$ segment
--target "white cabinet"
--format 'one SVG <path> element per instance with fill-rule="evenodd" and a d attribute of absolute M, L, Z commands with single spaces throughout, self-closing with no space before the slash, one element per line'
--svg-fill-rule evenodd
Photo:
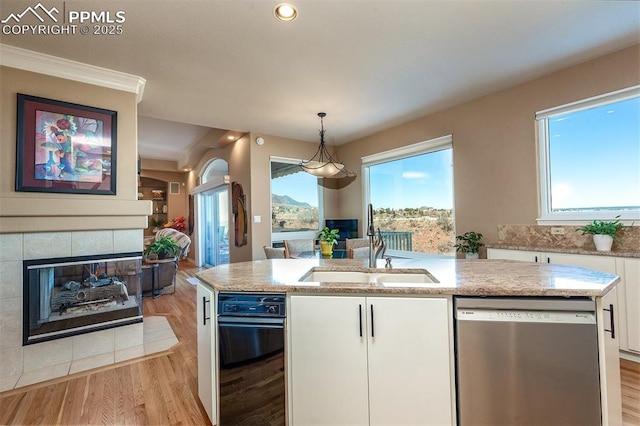
<path fill-rule="evenodd" d="M 617 327 L 619 320 L 616 307 L 617 301 L 616 287 L 603 297 L 597 299 L 596 314 L 598 325 L 598 333 L 600 368 L 602 413 L 603 425 L 622 425 L 622 408 L 621 391 L 618 332 Z"/>
<path fill-rule="evenodd" d="M 291 389 L 289 402 L 291 406 L 291 424 L 296 425 L 316 424 L 349 425 L 357 425 L 368 424 L 367 365 L 366 329 L 365 320 L 365 299 L 353 297 L 291 296 L 288 314 L 290 345 L 290 371 Z M 360 324 L 362 324 L 362 337 L 360 337 Z"/>
<path fill-rule="evenodd" d="M 640 354 L 640 259 L 625 258 L 623 259 L 617 259 L 617 273 L 625 285 L 616 287 L 618 291 L 619 311 L 621 319 L 626 318 L 626 321 L 620 321 L 620 348 L 635 353 Z"/>
<path fill-rule="evenodd" d="M 534 251 L 522 250 L 500 249 L 488 248 L 487 253 L 487 259 L 501 259 L 527 261 L 542 263 L 562 264 L 583 267 L 597 270 L 603 272 L 615 274 L 616 270 L 615 259 L 611 257 L 599 256 L 582 255 Z"/>
<path fill-rule="evenodd" d="M 542 258 L 548 263 L 569 265 L 582 267 L 612 274 L 616 274 L 615 258 L 595 255 L 581 255 L 557 253 L 542 253 Z"/>
<path fill-rule="evenodd" d="M 217 390 L 215 352 L 215 335 L 216 331 L 214 311 L 214 292 L 203 284 L 198 283 L 197 288 L 197 350 L 198 372 L 198 395 L 213 425 L 215 425 L 217 420 Z"/>
<path fill-rule="evenodd" d="M 540 262 L 541 257 L 541 253 L 534 251 L 516 250 L 487 248 L 487 259 L 497 259 L 514 260 L 536 262 Z"/>
<path fill-rule="evenodd" d="M 290 367 L 290 403 L 291 425 L 353 425 L 454 424 L 450 298 L 367 297 L 343 296 L 315 296 L 293 295 L 290 299 L 289 319 Z"/>
<path fill-rule="evenodd" d="M 451 315 L 447 299 L 436 299 L 367 297 L 369 389 L 370 425 L 414 425 L 419 424 L 440 425 L 453 424 L 452 358 L 449 336 Z"/>

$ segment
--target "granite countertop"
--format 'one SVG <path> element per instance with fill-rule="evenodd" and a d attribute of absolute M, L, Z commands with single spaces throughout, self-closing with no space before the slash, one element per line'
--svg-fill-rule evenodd
<path fill-rule="evenodd" d="M 590 255 L 617 257 L 640 258 L 640 251 L 617 251 L 603 252 L 589 249 L 579 248 L 553 247 L 543 247 L 525 246 L 509 244 L 487 244 L 486 248 L 517 250 L 522 250 L 544 252 L 569 254 Z"/>
<path fill-rule="evenodd" d="M 393 283 L 379 284 L 357 283 L 302 282 L 297 281 L 313 268 L 325 270 L 389 272 L 383 268 L 384 262 L 378 261 L 379 269 L 367 269 L 368 260 L 326 259 L 278 259 L 243 262 L 217 266 L 198 273 L 197 277 L 215 290 L 223 291 L 271 292 L 320 293 L 399 294 L 493 296 L 602 296 L 620 280 L 618 276 L 573 266 L 504 260 L 463 260 L 435 259 L 393 259 L 393 272 L 416 268 L 425 269 L 439 282 L 433 283 Z"/>

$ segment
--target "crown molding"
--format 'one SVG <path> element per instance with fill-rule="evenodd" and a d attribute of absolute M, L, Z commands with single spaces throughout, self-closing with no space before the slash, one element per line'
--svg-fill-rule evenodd
<path fill-rule="evenodd" d="M 4 44 L 0 44 L 0 65 L 71 80 L 103 87 L 129 92 L 136 94 L 138 104 L 142 99 L 146 80 L 138 76 L 57 57 Z"/>

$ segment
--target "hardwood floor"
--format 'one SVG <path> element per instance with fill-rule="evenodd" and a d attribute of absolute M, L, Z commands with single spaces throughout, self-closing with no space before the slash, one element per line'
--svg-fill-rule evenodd
<path fill-rule="evenodd" d="M 211 425 L 197 395 L 196 298 L 196 287 L 185 281 L 200 270 L 187 262 L 181 262 L 177 276 L 175 294 L 162 296 L 155 299 L 145 298 L 143 302 L 144 315 L 159 315 L 166 316 L 180 343 L 168 351 L 114 365 L 96 369 L 6 392 L 0 394 L 0 424 L 5 425 L 82 425 L 95 424 L 116 425 Z"/>
<path fill-rule="evenodd" d="M 145 315 L 161 315 L 166 316 L 180 342 L 169 351 L 93 370 L 6 392 L 0 394 L 0 425 L 83 425 L 94 424 L 115 425 L 211 425 L 197 396 L 196 321 L 196 288 L 185 281 L 200 270 L 187 262 L 182 262 L 178 271 L 175 295 L 162 296 L 156 299 L 145 298 L 143 307 Z M 640 426 L 640 364 L 621 359 L 621 371 L 624 426 Z"/>
<path fill-rule="evenodd" d="M 640 425 L 640 364 L 628 360 L 620 359 L 621 369 L 622 403 L 623 417 L 624 425 Z"/>

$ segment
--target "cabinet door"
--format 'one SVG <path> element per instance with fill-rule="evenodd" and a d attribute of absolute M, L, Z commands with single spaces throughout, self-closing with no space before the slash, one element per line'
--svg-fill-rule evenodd
<path fill-rule="evenodd" d="M 368 344 L 370 425 L 438 425 L 453 424 L 452 407 L 452 393 L 451 352 L 449 335 L 450 315 L 447 299 L 379 297 L 367 297 Z"/>
<path fill-rule="evenodd" d="M 618 319 L 616 306 L 617 300 L 616 288 L 614 288 L 603 297 L 598 299 L 597 307 L 598 335 L 599 346 L 601 393 L 603 425 L 622 425 L 622 412 L 621 389 L 618 334 Z"/>
<path fill-rule="evenodd" d="M 640 352 L 640 259 L 624 259 L 623 266 L 624 270 L 619 273 L 624 281 L 624 289 L 627 293 L 624 301 L 625 305 L 626 318 L 621 318 L 621 320 L 626 322 L 627 347 L 630 351 Z"/>
<path fill-rule="evenodd" d="M 541 257 L 540 253 L 534 251 L 516 250 L 504 249 L 500 249 L 489 248 L 487 251 L 487 259 L 497 259 L 514 260 L 534 262 L 539 262 Z"/>
<path fill-rule="evenodd" d="M 580 255 L 556 253 L 543 253 L 543 257 L 549 263 L 577 266 L 612 274 L 616 274 L 616 269 L 615 258 L 597 255 Z"/>
<path fill-rule="evenodd" d="M 364 297 L 300 296 L 293 295 L 290 299 L 288 318 L 290 341 L 291 390 L 290 394 L 291 416 L 290 425 L 369 425 L 367 381 L 367 363 L 365 301 Z"/>
<path fill-rule="evenodd" d="M 207 287 L 199 283 L 197 286 L 197 351 L 198 373 L 198 395 L 212 423 L 216 425 L 217 401 L 215 351 L 215 333 L 216 331 L 214 309 L 213 310 L 214 298 L 214 292 Z"/>

